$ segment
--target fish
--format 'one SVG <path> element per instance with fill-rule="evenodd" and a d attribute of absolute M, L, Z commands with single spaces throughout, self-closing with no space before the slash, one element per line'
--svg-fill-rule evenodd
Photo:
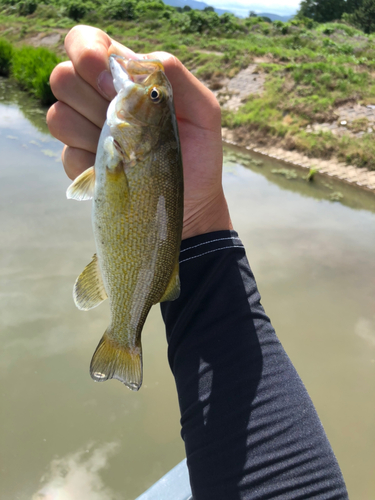
<path fill-rule="evenodd" d="M 73 296 L 76 306 L 82 310 L 90 310 L 109 298 L 110 322 L 95 351 L 90 364 L 90 374 L 94 381 L 101 382 L 112 378 L 120 381 L 133 391 L 139 390 L 143 378 L 141 334 L 146 318 L 152 306 L 160 302 L 175 300 L 180 296 L 179 258 L 183 221 L 183 170 L 180 143 L 172 89 L 161 62 L 157 60 L 131 60 L 112 54 L 108 60 L 116 93 L 108 108 L 106 120 L 101 132 L 94 166 L 84 171 L 67 189 L 67 198 L 81 201 L 92 199 L 92 221 L 96 250 L 91 262 L 87 265 L 74 284 Z"/>

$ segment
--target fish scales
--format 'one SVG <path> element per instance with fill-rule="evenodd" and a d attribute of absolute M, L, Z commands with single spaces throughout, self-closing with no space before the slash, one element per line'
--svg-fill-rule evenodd
<path fill-rule="evenodd" d="M 171 244 L 162 245 L 163 241 L 160 237 L 160 233 L 167 224 L 166 220 L 160 225 L 155 224 L 154 215 L 157 211 L 158 198 L 153 194 L 165 191 L 165 183 L 160 178 L 160 186 L 151 185 L 149 176 L 132 175 L 129 171 L 128 178 L 130 203 L 128 207 L 121 196 L 123 192 L 115 193 L 111 190 L 103 193 L 103 199 L 107 200 L 118 195 L 120 199 L 116 199 L 111 203 L 105 202 L 105 207 L 100 203 L 94 203 L 94 217 L 97 221 L 96 225 L 103 229 L 93 228 L 98 233 L 97 238 L 99 242 L 98 254 L 106 288 L 114 287 L 117 292 L 110 297 L 111 308 L 114 321 L 134 326 L 137 331 L 142 328 L 138 318 L 134 325 L 131 314 L 143 301 L 145 309 L 142 318 L 146 316 L 151 305 L 158 302 L 164 293 L 166 284 L 163 278 L 166 274 L 172 274 L 176 258 L 171 251 Z M 150 264 L 154 264 L 156 268 L 153 286 L 148 283 L 144 276 L 150 269 Z M 135 340 L 132 332 L 127 332 L 129 337 L 129 343 Z M 139 256 L 145 247 L 149 250 L 143 253 L 143 258 L 139 263 Z M 124 247 L 124 241 L 131 241 L 130 248 Z M 117 275 L 121 268 L 128 271 L 121 273 L 120 281 Z M 137 164 L 137 175 L 142 170 L 142 166 Z M 155 175 L 150 178 L 155 180 Z"/>
<path fill-rule="evenodd" d="M 84 173 L 68 188 L 68 198 L 87 199 L 91 196 L 89 191 L 93 188 L 93 227 L 97 250 L 97 254 L 76 281 L 74 292 L 76 306 L 87 311 L 109 297 L 111 321 L 93 356 L 90 369 L 91 376 L 98 382 L 116 377 L 131 389 L 138 390 L 142 381 L 141 332 L 148 313 L 152 305 L 164 300 L 173 300 L 179 296 L 178 260 L 182 229 L 183 203 L 183 176 L 179 140 L 173 104 L 171 87 L 159 62 L 141 61 L 126 62 L 113 55 L 110 59 L 111 69 L 118 94 L 109 107 L 107 118 L 100 137 L 95 165 L 91 174 Z M 144 82 L 139 83 L 139 77 L 144 69 Z M 132 79 L 132 69 L 137 78 L 137 84 Z"/>

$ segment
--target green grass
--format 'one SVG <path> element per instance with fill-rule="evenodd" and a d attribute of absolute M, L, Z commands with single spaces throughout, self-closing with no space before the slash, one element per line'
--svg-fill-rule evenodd
<path fill-rule="evenodd" d="M 19 48 L 13 48 L 12 45 L 4 40 L 0 39 L 0 74 L 7 76 L 10 74 L 13 79 L 23 88 L 35 96 L 43 104 L 48 105 L 52 104 L 56 100 L 52 93 L 49 82 L 50 75 L 53 69 L 60 61 L 56 54 L 44 48 L 37 48 L 26 46 Z"/>
<path fill-rule="evenodd" d="M 9 76 L 12 61 L 13 53 L 13 48 L 11 44 L 5 40 L 1 39 L 0 40 L 0 75 L 3 76 Z"/>
<path fill-rule="evenodd" d="M 344 136 L 340 139 L 338 146 L 338 152 L 337 152 L 339 159 L 348 163 L 356 165 L 360 167 L 366 167 L 375 171 L 375 143 L 373 134 L 366 134 L 359 139 L 346 136 Z"/>

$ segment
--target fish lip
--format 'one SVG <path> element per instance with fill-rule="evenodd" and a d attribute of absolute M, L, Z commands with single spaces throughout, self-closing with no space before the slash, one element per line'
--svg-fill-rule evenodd
<path fill-rule="evenodd" d="M 111 54 L 109 57 L 109 64 L 114 86 L 117 93 L 118 93 L 122 90 L 130 90 L 130 88 L 134 86 L 134 81 L 127 71 L 126 68 L 126 64 L 127 60 L 123 57 L 116 54 Z"/>

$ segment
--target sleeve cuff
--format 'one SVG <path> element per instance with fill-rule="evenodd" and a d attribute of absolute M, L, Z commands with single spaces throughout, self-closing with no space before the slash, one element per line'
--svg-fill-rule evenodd
<path fill-rule="evenodd" d="M 223 230 L 199 235 L 182 241 L 180 253 L 179 262 L 181 264 L 190 260 L 199 258 L 212 253 L 227 250 L 233 248 L 244 248 L 244 247 L 236 231 L 230 230 Z"/>

